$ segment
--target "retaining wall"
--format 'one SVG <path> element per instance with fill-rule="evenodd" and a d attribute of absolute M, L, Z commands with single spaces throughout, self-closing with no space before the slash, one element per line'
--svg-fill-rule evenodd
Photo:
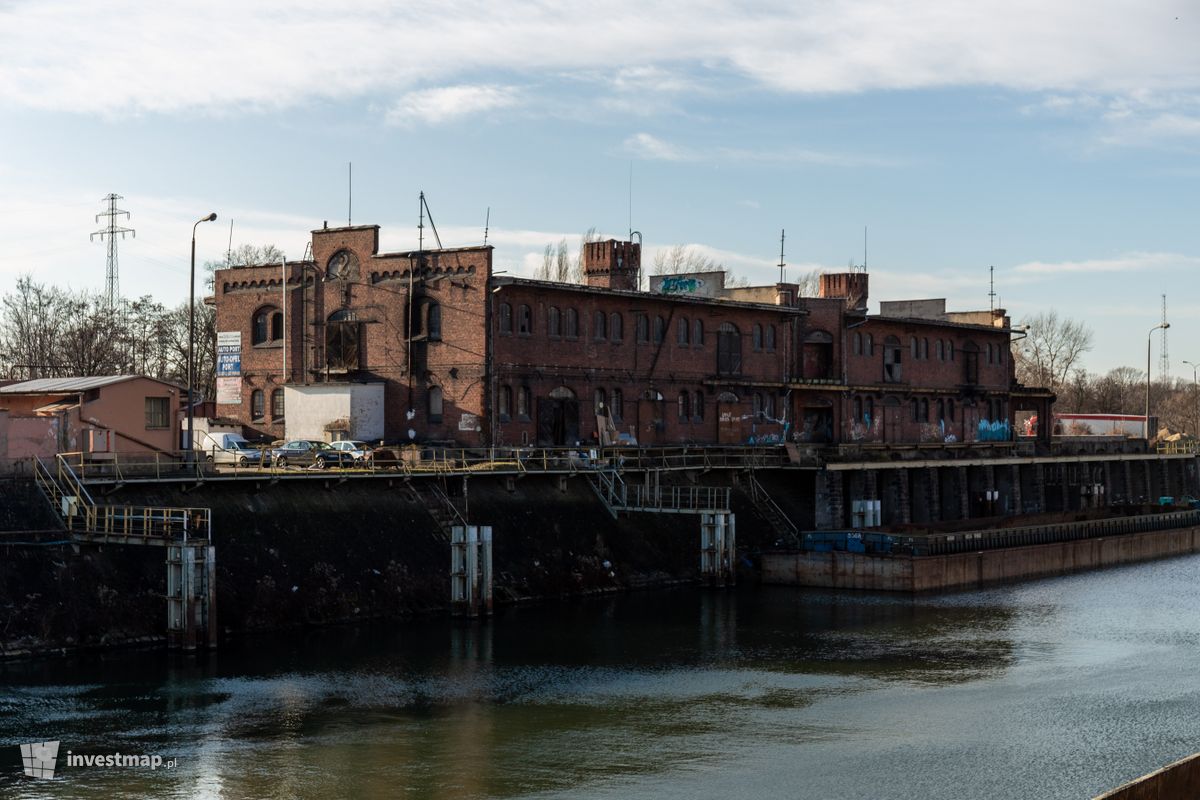
<path fill-rule="evenodd" d="M 765 553 L 762 558 L 762 578 L 764 583 L 828 588 L 843 588 L 882 591 L 917 592 L 973 588 L 986 585 L 1200 552 L 1200 526 L 1169 530 L 936 556 L 878 555 L 844 552 Z"/>

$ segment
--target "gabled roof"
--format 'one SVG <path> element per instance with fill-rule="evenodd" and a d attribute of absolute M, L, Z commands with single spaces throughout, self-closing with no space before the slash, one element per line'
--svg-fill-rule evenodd
<path fill-rule="evenodd" d="M 146 376 L 134 375 L 120 375 L 116 376 L 100 376 L 35 379 L 0 387 L 0 394 L 48 394 L 81 392 L 139 378 L 178 388 L 175 384 Z"/>

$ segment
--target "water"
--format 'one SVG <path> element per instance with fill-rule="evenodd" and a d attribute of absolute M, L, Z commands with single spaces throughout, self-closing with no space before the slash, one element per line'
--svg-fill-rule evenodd
<path fill-rule="evenodd" d="M 1086 798 L 1200 748 L 1200 557 L 1191 557 L 929 599 L 753 587 L 725 593 L 681 590 L 507 611 L 488 624 L 429 622 L 368 626 L 244 640 L 199 658 L 144 651 L 0 665 L 0 795 L 7 797 L 428 798 Z M 61 753 L 137 753 L 178 759 L 175 769 L 65 767 L 52 783 L 21 776 L 17 742 L 61 739 Z"/>

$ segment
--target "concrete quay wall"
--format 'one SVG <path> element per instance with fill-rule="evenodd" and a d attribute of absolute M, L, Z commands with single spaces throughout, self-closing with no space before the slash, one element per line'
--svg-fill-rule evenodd
<path fill-rule="evenodd" d="M 762 579 L 764 583 L 799 586 L 905 592 L 924 592 L 970 588 L 1200 552 L 1200 527 L 1188 528 L 935 556 L 883 555 L 842 552 L 809 552 L 767 553 L 762 556 Z"/>

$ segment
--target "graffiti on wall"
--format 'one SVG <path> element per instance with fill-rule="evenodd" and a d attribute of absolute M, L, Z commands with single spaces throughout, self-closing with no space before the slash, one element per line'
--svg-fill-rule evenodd
<path fill-rule="evenodd" d="M 701 292 L 705 285 L 705 281 L 699 278 L 684 276 L 667 276 L 663 278 L 659 288 L 660 292 L 664 294 L 695 294 Z"/>

